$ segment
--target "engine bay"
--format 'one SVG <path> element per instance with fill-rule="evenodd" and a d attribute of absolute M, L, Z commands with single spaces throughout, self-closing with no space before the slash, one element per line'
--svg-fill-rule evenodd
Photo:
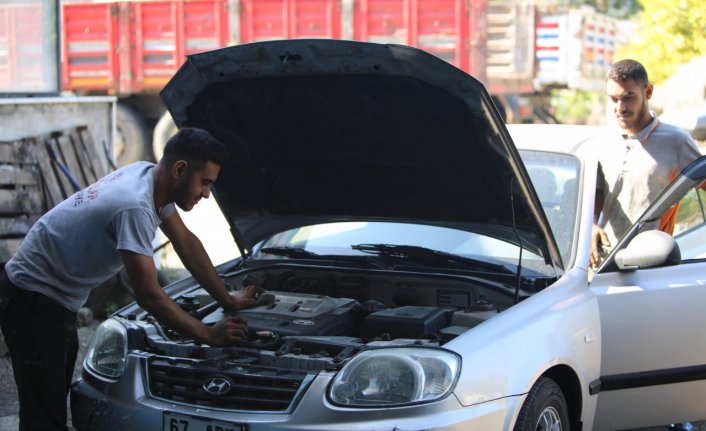
<path fill-rule="evenodd" d="M 376 347 L 412 345 L 441 346 L 471 328 L 495 316 L 514 303 L 510 288 L 475 278 L 406 273 L 374 274 L 356 271 L 283 266 L 279 268 L 232 273 L 224 277 L 224 282 L 233 292 L 255 283 L 264 289 L 256 306 L 234 312 L 224 312 L 203 287 L 197 286 L 184 290 L 174 298 L 181 308 L 208 326 L 225 317 L 239 314 L 247 319 L 249 336 L 234 346 L 218 349 L 199 345 L 166 328 L 161 328 L 154 318 L 145 314 L 140 320 L 159 329 L 151 332 L 145 350 L 161 355 L 201 359 L 223 358 L 224 352 L 230 360 L 297 370 L 336 370 L 360 350 Z"/>

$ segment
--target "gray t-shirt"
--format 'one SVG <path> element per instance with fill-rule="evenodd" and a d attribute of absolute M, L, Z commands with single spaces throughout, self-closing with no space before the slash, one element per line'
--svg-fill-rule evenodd
<path fill-rule="evenodd" d="M 655 117 L 650 124 L 633 136 L 616 132 L 599 144 L 599 175 L 597 188 L 604 191 L 604 203 L 600 222 L 614 247 L 618 241 L 636 221 L 669 183 L 682 169 L 701 155 L 694 141 L 688 133 L 674 126 L 662 123 Z"/>
<path fill-rule="evenodd" d="M 91 290 L 118 273 L 123 266 L 120 251 L 125 250 L 148 256 L 153 255 L 152 242 L 161 221 L 175 212 L 174 203 L 164 206 L 158 213 L 154 206 L 154 185 L 153 172 L 154 164 L 146 162 L 137 162 L 111 173 L 85 189 L 76 193 L 49 211 L 37 221 L 24 239 L 17 253 L 7 263 L 5 268 L 10 281 L 20 288 L 44 294 L 71 310 L 76 311 L 84 304 Z"/>

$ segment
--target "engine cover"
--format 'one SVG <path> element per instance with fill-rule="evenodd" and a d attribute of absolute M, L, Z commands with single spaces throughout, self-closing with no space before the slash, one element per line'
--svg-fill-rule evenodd
<path fill-rule="evenodd" d="M 359 305 L 356 300 L 345 298 L 337 298 L 311 294 L 289 293 L 271 291 L 267 293 L 274 295 L 274 299 L 269 305 L 263 305 L 227 313 L 227 315 L 238 315 L 246 317 L 249 332 L 266 331 L 271 331 L 282 336 L 326 336 L 342 334 L 354 327 L 362 317 L 358 311 Z M 204 323 L 214 323 L 224 316 L 221 312 L 216 312 L 204 319 Z"/>
<path fill-rule="evenodd" d="M 371 314 L 365 318 L 362 333 L 363 338 L 369 339 L 380 336 L 385 333 L 389 334 L 392 339 L 401 338 L 406 338 L 417 339 L 425 337 L 431 334 L 439 334 L 442 328 L 447 327 L 451 311 L 445 309 L 433 307 L 411 306 L 404 306 L 396 308 L 378 311 Z"/>

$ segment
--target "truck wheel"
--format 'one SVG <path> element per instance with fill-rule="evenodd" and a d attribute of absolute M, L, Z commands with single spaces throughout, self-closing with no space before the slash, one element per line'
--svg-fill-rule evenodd
<path fill-rule="evenodd" d="M 570 428 L 568 409 L 565 398 L 560 388 L 554 380 L 546 377 L 541 377 L 531 389 L 520 411 L 514 430 L 517 431 L 554 431 L 569 430 Z"/>
<path fill-rule="evenodd" d="M 178 130 L 169 112 L 165 112 L 160 118 L 155 127 L 153 133 L 152 148 L 155 160 L 159 161 L 162 156 L 164 147 L 166 143 Z"/>
<path fill-rule="evenodd" d="M 141 160 L 149 160 L 149 149 L 145 123 L 136 111 L 131 107 L 125 104 L 118 103 L 116 110 L 116 136 L 113 154 L 115 162 L 119 166 L 124 166 L 133 162 Z"/>

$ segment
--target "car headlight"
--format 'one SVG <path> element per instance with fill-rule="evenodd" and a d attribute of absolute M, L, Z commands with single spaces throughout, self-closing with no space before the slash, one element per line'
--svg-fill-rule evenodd
<path fill-rule="evenodd" d="M 451 352 L 439 349 L 417 348 L 391 348 L 365 351 L 354 357 L 335 377 L 329 391 L 330 399 L 335 403 L 350 406 L 386 406 L 428 402 L 445 397 L 452 389 L 456 381 L 460 368 L 460 358 Z"/>
<path fill-rule="evenodd" d="M 116 320 L 111 318 L 103 322 L 97 329 L 92 344 L 86 357 L 86 363 L 92 370 L 101 375 L 112 378 L 118 378 L 124 373 L 127 360 L 127 331 L 125 327 Z"/>

